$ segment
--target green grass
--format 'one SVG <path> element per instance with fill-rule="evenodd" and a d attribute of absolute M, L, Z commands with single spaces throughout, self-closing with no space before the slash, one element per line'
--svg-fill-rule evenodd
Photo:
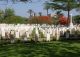
<path fill-rule="evenodd" d="M 72 41 L 69 40 L 65 41 L 59 41 L 45 42 L 29 43 L 22 43 L 8 44 L 1 44 L 0 47 L 0 57 L 80 57 L 80 41 L 76 40 L 77 41 Z"/>

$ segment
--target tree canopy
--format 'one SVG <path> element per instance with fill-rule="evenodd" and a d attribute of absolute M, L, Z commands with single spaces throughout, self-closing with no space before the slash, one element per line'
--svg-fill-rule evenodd
<path fill-rule="evenodd" d="M 80 15 L 78 15 L 76 16 L 73 17 L 75 23 L 80 24 Z"/>
<path fill-rule="evenodd" d="M 19 16 L 12 16 L 8 17 L 2 21 L 5 23 L 14 24 L 21 23 L 25 23 L 25 22 L 24 18 L 23 18 Z"/>
<path fill-rule="evenodd" d="M 22 23 L 27 23 L 26 19 L 28 19 L 20 16 L 16 16 L 14 10 L 10 8 L 8 8 L 6 9 L 3 11 L 4 10 L 0 10 L 0 23 L 15 23 L 13 24 Z"/>
<path fill-rule="evenodd" d="M 70 17 L 70 12 L 72 9 L 76 9 L 80 8 L 80 1 L 72 0 L 49 0 L 52 1 L 47 4 L 51 6 L 49 7 L 52 8 L 55 10 L 63 10 L 68 12 L 68 20 Z"/>
<path fill-rule="evenodd" d="M 8 4 L 10 1 L 14 3 L 19 2 L 32 2 L 32 0 L 0 0 L 1 1 L 6 1 Z"/>
<path fill-rule="evenodd" d="M 9 8 L 6 8 L 5 11 L 5 16 L 7 17 L 16 15 L 13 13 L 15 13 L 13 9 Z"/>
<path fill-rule="evenodd" d="M 47 16 L 48 16 L 48 12 L 50 8 L 50 4 L 49 6 L 47 0 L 44 4 L 44 8 L 47 12 Z"/>

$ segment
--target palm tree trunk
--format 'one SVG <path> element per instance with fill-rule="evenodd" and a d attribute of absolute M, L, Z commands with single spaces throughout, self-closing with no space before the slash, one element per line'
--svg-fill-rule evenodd
<path fill-rule="evenodd" d="M 47 17 L 48 15 L 48 8 L 47 10 Z"/>
<path fill-rule="evenodd" d="M 67 22 L 69 22 L 70 21 L 70 5 L 69 0 L 68 1 L 68 18 Z M 69 26 L 69 23 L 68 24 Z M 69 21 L 68 21 L 68 20 L 69 20 Z"/>
<path fill-rule="evenodd" d="M 68 8 L 68 18 L 70 21 L 70 10 Z M 69 22 L 68 20 L 67 22 Z M 69 26 L 69 23 L 68 24 Z"/>
<path fill-rule="evenodd" d="M 30 13 L 30 18 L 31 16 L 31 11 Z"/>
<path fill-rule="evenodd" d="M 36 16 L 35 12 L 34 14 L 34 18 Z"/>

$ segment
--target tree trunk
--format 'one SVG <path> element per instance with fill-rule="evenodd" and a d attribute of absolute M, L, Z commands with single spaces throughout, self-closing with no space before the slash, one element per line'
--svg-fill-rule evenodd
<path fill-rule="evenodd" d="M 68 1 L 68 6 L 67 4 L 68 8 L 68 18 L 67 22 L 69 22 L 70 21 L 70 5 L 69 0 Z M 68 24 L 69 26 L 69 23 Z M 69 21 L 68 21 L 68 20 L 69 20 Z"/>
<path fill-rule="evenodd" d="M 31 11 L 30 13 L 30 19 L 31 17 Z"/>
<path fill-rule="evenodd" d="M 42 16 L 42 14 L 43 13 L 39 12 L 39 16 Z"/>
<path fill-rule="evenodd" d="M 68 17 L 69 21 L 67 20 L 68 23 L 70 20 L 70 10 L 68 8 Z M 69 26 L 69 23 L 68 24 Z"/>
<path fill-rule="evenodd" d="M 36 16 L 35 12 L 34 14 L 34 18 Z"/>
<path fill-rule="evenodd" d="M 47 10 L 47 17 L 48 15 L 48 8 Z"/>

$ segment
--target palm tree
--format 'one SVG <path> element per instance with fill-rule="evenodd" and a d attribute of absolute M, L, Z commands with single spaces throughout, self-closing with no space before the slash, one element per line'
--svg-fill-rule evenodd
<path fill-rule="evenodd" d="M 49 12 L 50 6 L 48 4 L 47 0 L 44 4 L 45 4 L 44 9 L 45 9 L 47 13 L 47 17 Z"/>
<path fill-rule="evenodd" d="M 35 18 L 36 14 L 36 13 L 34 12 L 33 14 Z"/>
<path fill-rule="evenodd" d="M 30 19 L 32 16 L 33 10 L 30 9 L 26 12 L 28 12 L 30 16 L 29 15 Z"/>
<path fill-rule="evenodd" d="M 42 12 L 39 12 L 39 16 L 42 16 Z"/>

